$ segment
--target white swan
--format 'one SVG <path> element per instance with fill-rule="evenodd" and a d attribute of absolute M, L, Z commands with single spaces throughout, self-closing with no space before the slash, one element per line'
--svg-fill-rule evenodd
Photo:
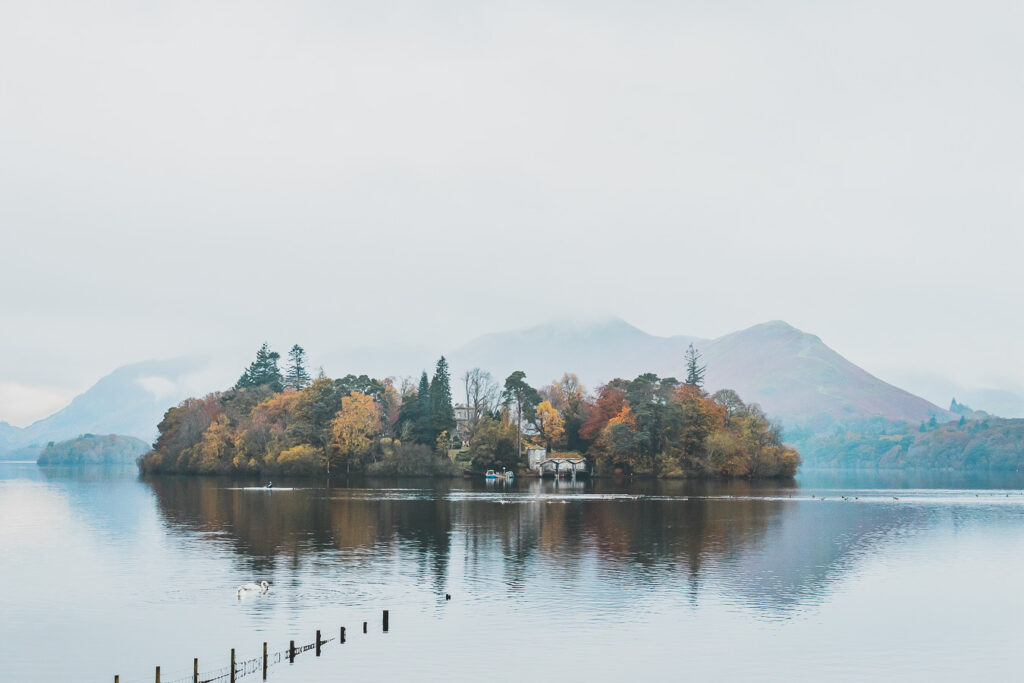
<path fill-rule="evenodd" d="M 240 598 L 245 594 L 253 592 L 258 592 L 262 594 L 267 592 L 269 588 L 269 583 L 264 580 L 259 583 L 261 584 L 252 583 L 248 583 L 241 586 L 237 589 L 237 597 Z"/>

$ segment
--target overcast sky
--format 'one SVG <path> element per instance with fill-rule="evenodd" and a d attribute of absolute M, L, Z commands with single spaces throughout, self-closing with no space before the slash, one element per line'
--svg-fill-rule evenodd
<path fill-rule="evenodd" d="M 6 0 L 0 8 L 0 417 L 18 425 L 43 416 L 108 372 L 126 362 L 296 340 L 318 349 L 407 341 L 442 348 L 497 329 L 519 327 L 566 314 L 615 314 L 652 333 L 715 336 L 776 317 L 814 333 L 852 360 L 890 381 L 927 376 L 1018 391 L 1024 386 L 1022 284 L 1024 177 L 1024 5 L 1018 2 L 528 2 L 217 2 L 61 2 Z"/>

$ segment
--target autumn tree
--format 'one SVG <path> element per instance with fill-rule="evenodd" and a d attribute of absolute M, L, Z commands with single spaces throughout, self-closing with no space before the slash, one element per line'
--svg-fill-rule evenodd
<path fill-rule="evenodd" d="M 539 403 L 536 409 L 536 419 L 537 437 L 542 441 L 549 452 L 553 451 L 555 447 L 564 443 L 565 437 L 564 421 L 550 401 L 545 400 Z"/>
<path fill-rule="evenodd" d="M 542 397 L 547 398 L 563 418 L 568 450 L 573 451 L 583 450 L 586 445 L 579 432 L 587 418 L 587 405 L 585 399 L 586 392 L 576 375 L 572 373 L 565 373 L 560 380 L 556 380 L 548 387 L 541 390 Z"/>
<path fill-rule="evenodd" d="M 298 390 L 305 388 L 310 383 L 311 379 L 309 374 L 305 366 L 306 360 L 306 354 L 303 348 L 296 343 L 288 353 L 289 361 L 285 376 L 285 385 L 293 389 Z"/>
<path fill-rule="evenodd" d="M 341 399 L 341 409 L 330 423 L 331 446 L 337 454 L 339 461 L 345 465 L 346 472 L 350 471 L 351 464 L 368 451 L 379 426 L 378 407 L 371 397 L 356 391 Z M 330 474 L 330 457 L 327 461 L 328 475 Z"/>
<path fill-rule="evenodd" d="M 270 350 L 268 345 L 265 341 L 256 353 L 256 358 L 250 365 L 235 384 L 235 389 L 244 389 L 266 385 L 276 392 L 282 391 L 285 383 L 278 367 L 279 353 Z"/>
<path fill-rule="evenodd" d="M 332 420 L 342 407 L 343 390 L 335 381 L 325 378 L 314 380 L 311 385 L 300 392 L 291 411 L 291 423 L 288 429 L 288 434 L 297 443 L 304 443 L 314 445 L 320 448 L 324 459 L 329 457 L 332 438 Z"/>

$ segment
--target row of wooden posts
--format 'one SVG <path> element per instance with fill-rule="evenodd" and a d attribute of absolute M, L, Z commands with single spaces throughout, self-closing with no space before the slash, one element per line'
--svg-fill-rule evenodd
<path fill-rule="evenodd" d="M 288 658 L 289 664 L 293 663 L 296 654 L 311 648 L 311 646 L 296 648 L 295 641 L 291 639 L 288 651 Z M 268 653 L 267 642 L 263 642 L 262 659 L 262 674 L 263 680 L 267 680 L 268 664 Z M 236 677 L 236 658 L 235 649 L 232 647 L 230 657 L 230 682 L 235 683 Z M 317 658 L 321 655 L 321 647 L 324 642 L 321 637 L 321 630 L 316 630 L 315 649 Z M 389 610 L 383 610 L 382 619 L 383 632 L 389 632 Z M 198 657 L 193 659 L 193 683 L 199 683 Z M 339 644 L 346 643 L 346 627 L 340 627 L 339 636 Z M 161 666 L 155 666 L 155 683 L 161 683 Z M 364 634 L 368 632 L 368 624 L 365 620 L 362 624 L 362 629 Z M 120 683 L 119 675 L 114 675 L 114 683 Z"/>

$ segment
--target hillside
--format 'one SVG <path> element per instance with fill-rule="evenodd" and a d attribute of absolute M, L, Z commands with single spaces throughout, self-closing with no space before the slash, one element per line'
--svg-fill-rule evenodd
<path fill-rule="evenodd" d="M 615 377 L 631 378 L 648 371 L 663 376 L 682 376 L 683 352 L 691 342 L 697 346 L 707 364 L 706 387 L 711 391 L 724 388 L 735 389 L 745 401 L 759 403 L 769 415 L 789 425 L 882 417 L 893 420 L 953 419 L 948 411 L 872 376 L 824 344 L 820 339 L 780 321 L 768 322 L 712 340 L 689 337 L 659 337 L 650 335 L 617 318 L 590 323 L 547 324 L 524 330 L 486 335 L 454 351 L 450 357 L 456 372 L 478 365 L 501 377 L 514 369 L 524 369 L 532 382 L 542 386 L 566 371 L 576 372 L 589 388 Z"/>
<path fill-rule="evenodd" d="M 795 441 L 808 467 L 907 469 L 997 470 L 1018 471 L 1024 464 L 1024 420 L 992 418 L 969 420 L 965 418 L 959 421 L 942 423 L 928 421 L 924 423 L 892 422 L 878 419 L 815 433 L 801 434 Z"/>
<path fill-rule="evenodd" d="M 0 457 L 35 457 L 47 443 L 64 441 L 82 434 L 122 434 L 149 441 L 156 437 L 158 424 L 167 409 L 189 395 L 207 389 L 207 382 L 215 386 L 224 379 L 206 380 L 206 374 L 216 374 L 207 358 L 179 358 L 165 361 L 146 361 L 121 367 L 104 377 L 61 410 L 22 429 L 11 427 L 0 431 Z"/>
<path fill-rule="evenodd" d="M 810 426 L 822 430 L 835 422 L 879 418 L 920 422 L 934 416 L 940 421 L 955 419 L 952 413 L 869 374 L 811 335 L 780 321 L 769 322 L 711 340 L 685 336 L 661 337 L 649 334 L 615 317 L 586 321 L 555 321 L 529 328 L 484 335 L 449 353 L 455 399 L 461 400 L 459 377 L 466 369 L 481 367 L 500 380 L 516 369 L 525 370 L 529 382 L 538 388 L 568 372 L 575 372 L 591 390 L 615 377 L 630 379 L 649 371 L 664 377 L 683 376 L 683 355 L 690 342 L 699 348 L 707 365 L 706 386 L 711 392 L 724 387 L 736 390 L 745 401 L 760 404 L 766 412 L 789 428 Z M 0 457 L 34 457 L 48 441 L 60 441 L 85 433 L 118 433 L 152 441 L 165 411 L 189 395 L 201 395 L 233 381 L 233 365 L 204 358 L 182 358 L 164 361 L 151 361 L 125 366 L 106 376 L 62 410 L 21 430 L 0 422 Z M 334 371 L 414 377 L 432 361 L 426 351 L 396 346 L 325 354 Z"/>
<path fill-rule="evenodd" d="M 148 443 L 138 438 L 113 434 L 105 435 L 84 434 L 76 438 L 47 445 L 41 453 L 37 461 L 38 465 L 61 465 L 134 464 L 139 457 L 148 451 L 150 447 Z"/>

